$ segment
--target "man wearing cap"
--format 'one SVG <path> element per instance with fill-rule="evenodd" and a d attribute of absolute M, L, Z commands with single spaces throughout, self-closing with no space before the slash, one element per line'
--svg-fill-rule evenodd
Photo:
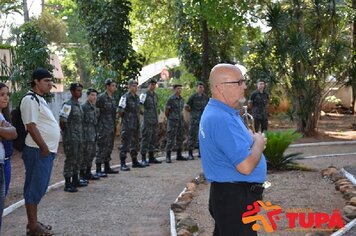
<path fill-rule="evenodd" d="M 60 112 L 60 125 L 62 132 L 63 143 L 64 151 L 66 157 L 64 163 L 64 168 L 63 173 L 65 180 L 65 184 L 64 191 L 71 192 L 78 192 L 77 187 L 82 187 L 87 186 L 88 182 L 82 178 L 78 177 L 81 164 L 81 159 L 83 155 L 83 112 L 81 104 L 79 103 L 79 99 L 82 95 L 83 86 L 78 82 L 70 84 L 71 99 L 63 103 L 62 108 Z"/>
<path fill-rule="evenodd" d="M 157 160 L 154 156 L 155 145 L 157 141 L 158 114 L 157 109 L 158 98 L 155 92 L 157 80 L 153 79 L 149 81 L 148 90 L 140 95 L 140 103 L 143 110 L 143 115 L 144 117 L 142 129 L 142 139 L 141 146 L 142 164 L 147 166 L 151 163 L 158 164 L 162 161 Z M 149 161 L 148 163 L 146 157 L 147 151 L 149 154 Z"/>
<path fill-rule="evenodd" d="M 110 167 L 111 154 L 113 149 L 114 144 L 115 132 L 116 110 L 117 104 L 113 96 L 114 92 L 117 90 L 117 86 L 114 80 L 110 78 L 105 80 L 105 92 L 99 94 L 97 99 L 96 106 L 99 110 L 98 125 L 98 136 L 96 156 L 96 173 L 101 177 L 107 177 L 107 174 L 118 174 L 118 171 L 114 170 Z M 103 173 L 101 167 L 104 162 L 104 171 Z"/>
<path fill-rule="evenodd" d="M 182 155 L 183 135 L 184 121 L 183 114 L 184 100 L 181 96 L 182 86 L 181 84 L 173 84 L 174 94 L 170 96 L 166 104 L 165 110 L 165 114 L 167 118 L 166 144 L 166 162 L 171 164 L 171 153 L 174 143 L 176 143 L 177 153 L 176 160 L 182 161 L 186 161 L 188 159 L 183 156 Z"/>
<path fill-rule="evenodd" d="M 197 92 L 190 96 L 186 105 L 185 108 L 190 114 L 189 132 L 188 139 L 188 147 L 189 153 L 188 160 L 193 160 L 194 158 L 193 154 L 193 150 L 198 147 L 198 132 L 200 119 L 204 109 L 208 101 L 208 97 L 204 94 L 204 83 L 199 81 L 197 84 Z"/>
<path fill-rule="evenodd" d="M 268 129 L 268 121 L 267 108 L 269 99 L 269 95 L 265 90 L 265 83 L 262 79 L 257 82 L 257 89 L 252 93 L 248 102 L 249 108 L 250 109 L 252 109 L 252 115 L 254 119 L 255 132 L 258 132 L 261 127 L 261 132 L 262 132 Z"/>
<path fill-rule="evenodd" d="M 40 68 L 34 71 L 32 75 L 31 86 L 31 92 L 35 95 L 23 97 L 20 106 L 22 120 L 28 133 L 25 140 L 25 145 L 22 153 L 22 157 L 26 171 L 25 175 L 24 194 L 25 203 L 28 222 L 26 230 L 28 235 L 51 235 L 50 231 L 52 227 L 39 222 L 37 216 L 37 211 L 39 202 L 46 192 L 49 182 L 53 165 L 53 161 L 57 152 L 60 138 L 60 129 L 58 124 L 43 95 L 50 92 L 52 85 L 52 76 L 48 70 Z"/>
<path fill-rule="evenodd" d="M 87 91 L 87 100 L 82 106 L 84 119 L 83 117 L 83 137 L 84 141 L 83 146 L 83 154 L 81 167 L 80 174 L 84 179 L 89 180 L 97 180 L 101 178 L 97 173 L 93 175 L 91 172 L 92 163 L 96 153 L 97 129 L 96 130 L 97 124 L 97 113 L 95 105 L 97 98 L 98 91 L 90 87 Z"/>
<path fill-rule="evenodd" d="M 129 171 L 130 169 L 126 164 L 126 158 L 127 152 L 131 152 L 130 153 L 132 160 L 132 168 L 142 168 L 146 166 L 137 161 L 139 138 L 139 126 L 140 102 L 139 98 L 136 93 L 138 84 L 133 78 L 128 81 L 128 92 L 126 93 L 120 98 L 118 111 L 121 118 L 121 140 L 120 155 L 121 167 L 120 167 L 122 171 Z"/>

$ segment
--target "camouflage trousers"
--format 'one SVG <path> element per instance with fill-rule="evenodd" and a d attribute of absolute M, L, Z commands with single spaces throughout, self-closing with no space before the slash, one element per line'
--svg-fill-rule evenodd
<path fill-rule="evenodd" d="M 188 149 L 191 150 L 195 150 L 193 149 L 198 148 L 198 136 L 199 124 L 199 120 L 197 119 L 191 119 L 189 126 L 188 139 Z"/>
<path fill-rule="evenodd" d="M 142 134 L 141 149 L 141 153 L 153 152 L 155 151 L 155 147 L 157 140 L 157 124 L 153 124 L 147 125 L 149 124 L 145 124 L 143 125 Z"/>
<path fill-rule="evenodd" d="M 176 148 L 178 149 L 182 149 L 183 143 L 183 129 L 184 129 L 183 125 L 183 121 L 172 120 L 168 120 L 167 123 L 166 142 L 166 151 L 172 151 L 175 143 Z"/>
<path fill-rule="evenodd" d="M 96 159 L 95 163 L 97 164 L 101 164 L 107 162 L 109 162 L 111 159 L 111 154 L 113 149 L 114 143 L 115 134 L 113 133 L 109 133 L 111 134 L 103 135 L 99 135 L 97 143 L 96 155 Z"/>
<path fill-rule="evenodd" d="M 81 166 L 81 170 L 86 170 L 89 166 L 90 168 L 92 167 L 92 163 L 96 154 L 96 142 L 94 141 L 85 141 L 83 144 L 83 156 Z"/>
<path fill-rule="evenodd" d="M 136 158 L 138 154 L 139 138 L 139 130 L 137 129 L 129 129 L 123 128 L 121 131 L 121 138 L 120 155 L 120 159 L 121 161 L 125 161 L 126 157 L 126 153 L 129 152 L 132 158 Z"/>
<path fill-rule="evenodd" d="M 65 178 L 70 177 L 79 173 L 81 162 L 82 156 L 82 149 L 83 145 L 82 142 L 70 141 L 67 142 L 63 142 L 64 151 L 65 155 L 64 167 L 63 171 L 63 175 Z"/>

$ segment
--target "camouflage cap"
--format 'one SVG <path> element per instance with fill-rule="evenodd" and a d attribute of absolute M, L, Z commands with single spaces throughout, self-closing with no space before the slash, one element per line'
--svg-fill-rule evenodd
<path fill-rule="evenodd" d="M 203 85 L 201 86 L 205 86 L 205 83 L 201 81 L 198 81 L 196 84 L 196 86 Z"/>
<path fill-rule="evenodd" d="M 98 91 L 93 88 L 88 88 L 87 92 L 87 96 L 88 95 L 93 92 L 97 93 L 98 95 Z"/>
<path fill-rule="evenodd" d="M 157 84 L 157 80 L 156 79 L 152 79 L 147 83 L 152 84 Z"/>
<path fill-rule="evenodd" d="M 113 80 L 115 79 L 109 78 L 108 77 L 105 81 L 105 85 L 111 85 L 113 83 L 117 83 Z"/>
<path fill-rule="evenodd" d="M 69 89 L 70 90 L 72 91 L 79 87 L 83 88 L 83 85 L 77 82 L 73 83 L 71 83 Z"/>
<path fill-rule="evenodd" d="M 138 82 L 136 80 L 132 79 L 131 78 L 128 82 L 128 86 L 130 86 L 134 84 L 138 85 Z"/>

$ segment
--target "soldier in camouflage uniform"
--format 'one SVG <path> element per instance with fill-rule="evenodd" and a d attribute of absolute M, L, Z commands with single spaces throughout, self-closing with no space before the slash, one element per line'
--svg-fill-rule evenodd
<path fill-rule="evenodd" d="M 171 153 L 174 143 L 176 143 L 177 153 L 177 160 L 182 160 L 186 161 L 188 159 L 182 155 L 183 135 L 184 121 L 183 114 L 184 100 L 181 96 L 182 85 L 178 84 L 173 85 L 174 94 L 170 96 L 166 104 L 165 110 L 165 114 L 167 118 L 166 144 L 166 162 L 171 164 Z"/>
<path fill-rule="evenodd" d="M 81 162 L 83 142 L 83 111 L 81 106 L 78 100 L 82 96 L 82 92 L 83 86 L 79 83 L 72 83 L 70 86 L 70 91 L 72 96 L 71 99 L 63 103 L 60 113 L 60 125 L 62 132 L 63 143 L 64 151 L 66 158 L 65 158 L 63 174 L 65 179 L 65 184 L 64 191 L 71 192 L 77 192 L 77 187 L 87 186 L 87 182 L 84 180 L 78 177 Z"/>
<path fill-rule="evenodd" d="M 194 158 L 193 154 L 193 150 L 198 147 L 198 132 L 200 119 L 204 109 L 208 101 L 208 97 L 204 94 L 204 83 L 202 82 L 198 82 L 197 85 L 197 92 L 195 93 L 189 98 L 185 108 L 191 114 L 189 127 L 188 146 L 189 153 L 188 160 L 193 160 Z"/>
<path fill-rule="evenodd" d="M 142 139 L 141 146 L 142 164 L 147 166 L 151 163 L 158 164 L 162 161 L 157 160 L 154 156 L 155 145 L 157 141 L 158 114 L 157 110 L 157 106 L 158 98 L 155 92 L 156 86 L 157 81 L 153 79 L 149 83 L 148 90 L 140 95 L 140 103 L 143 110 L 143 115 L 144 117 L 142 129 Z M 146 157 L 147 151 L 149 154 L 149 162 L 147 162 Z"/>
<path fill-rule="evenodd" d="M 128 82 L 128 92 L 123 95 L 120 99 L 119 104 L 119 115 L 121 118 L 121 140 L 120 155 L 121 165 L 120 169 L 123 171 L 129 171 L 130 169 L 125 163 L 127 152 L 131 152 L 130 153 L 132 160 L 132 168 L 141 168 L 146 167 L 137 160 L 139 140 L 139 123 L 140 107 L 140 103 L 139 98 L 136 93 L 138 84 L 136 80 L 130 79 Z"/>
<path fill-rule="evenodd" d="M 96 156 L 96 173 L 101 177 L 107 177 L 107 174 L 117 174 L 119 171 L 113 170 L 110 166 L 111 155 L 113 148 L 114 144 L 115 132 L 116 110 L 117 104 L 113 96 L 114 92 L 117 90 L 117 86 L 114 80 L 110 78 L 105 80 L 105 92 L 99 94 L 97 99 L 96 106 L 99 111 L 97 132 L 98 131 L 97 149 Z M 101 168 L 103 162 L 104 164 L 104 173 Z"/>
<path fill-rule="evenodd" d="M 101 177 L 97 174 L 92 175 L 91 171 L 92 163 L 96 154 L 96 148 L 97 132 L 96 128 L 97 124 L 97 113 L 95 105 L 97 98 L 98 93 L 94 88 L 89 88 L 87 92 L 87 100 L 82 106 L 83 111 L 84 115 L 83 124 L 83 137 L 84 141 L 83 146 L 83 155 L 80 173 L 81 177 L 87 180 L 97 180 Z"/>
<path fill-rule="evenodd" d="M 267 108 L 269 99 L 269 95 L 265 90 L 265 83 L 263 80 L 259 80 L 257 84 L 257 90 L 254 91 L 251 95 L 248 104 L 250 109 L 252 109 L 252 115 L 254 119 L 255 131 L 256 132 L 258 132 L 261 126 L 261 132 L 268 129 L 268 121 Z"/>

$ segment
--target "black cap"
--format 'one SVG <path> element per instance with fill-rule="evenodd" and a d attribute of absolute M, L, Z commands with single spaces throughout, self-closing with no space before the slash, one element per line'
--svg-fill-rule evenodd
<path fill-rule="evenodd" d="M 52 74 L 46 69 L 42 68 L 37 68 L 39 69 L 34 70 L 32 74 L 32 81 L 36 79 L 39 80 L 46 78 L 52 78 Z"/>
<path fill-rule="evenodd" d="M 157 80 L 155 79 L 151 79 L 149 82 L 149 84 L 157 84 Z"/>
<path fill-rule="evenodd" d="M 77 82 L 73 83 L 71 83 L 69 89 L 72 91 L 79 87 L 83 88 L 83 85 Z"/>
<path fill-rule="evenodd" d="M 97 93 L 98 95 L 98 91 L 93 88 L 88 88 L 87 92 L 87 96 L 88 95 L 93 92 Z"/>
<path fill-rule="evenodd" d="M 113 80 L 115 79 L 109 78 L 108 77 L 105 81 L 105 85 L 111 85 L 113 83 L 117 83 Z"/>

